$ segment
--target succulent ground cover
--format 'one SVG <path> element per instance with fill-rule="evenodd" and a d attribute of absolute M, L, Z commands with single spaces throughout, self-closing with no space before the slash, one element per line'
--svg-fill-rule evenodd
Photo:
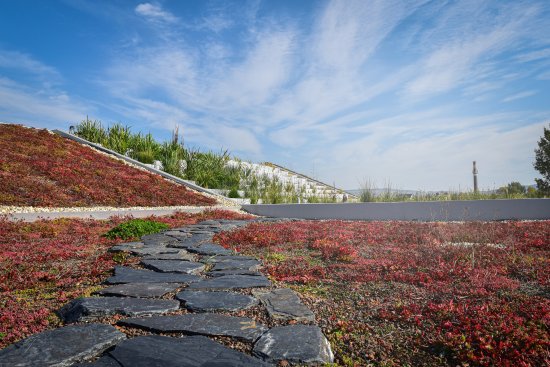
<path fill-rule="evenodd" d="M 69 300 L 87 295 L 100 288 L 99 284 L 108 276 L 115 265 L 132 263 L 133 258 L 107 252 L 108 248 L 120 241 L 106 238 L 104 234 L 114 227 L 128 220 L 128 218 L 114 217 L 106 221 L 71 219 L 44 220 L 31 223 L 9 221 L 4 216 L 0 218 L 0 348 L 12 343 L 29 335 L 58 325 L 59 321 L 53 312 Z M 235 212 L 218 210 L 211 210 L 198 214 L 177 213 L 170 216 L 146 218 L 174 227 L 192 224 L 208 219 L 244 219 L 249 217 Z"/>
<path fill-rule="evenodd" d="M 263 258 L 269 273 L 273 278 L 301 292 L 309 306 L 314 310 L 335 351 L 337 364 L 349 366 L 483 365 L 516 366 L 541 366 L 550 364 L 550 221 L 444 223 L 311 221 L 255 224 L 234 231 L 219 234 L 214 238 L 226 247 Z"/>
<path fill-rule="evenodd" d="M 131 166 L 77 143 L 50 133 L 46 130 L 27 128 L 18 125 L 0 124 L 0 205 L 58 207 L 114 206 L 119 207 L 147 206 L 208 205 L 215 204 L 215 200 L 191 191 L 182 186 L 170 182 L 158 176 Z"/>

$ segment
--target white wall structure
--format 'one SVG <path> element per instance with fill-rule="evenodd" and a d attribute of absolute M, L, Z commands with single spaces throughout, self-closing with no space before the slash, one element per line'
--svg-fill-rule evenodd
<path fill-rule="evenodd" d="M 232 167 L 239 167 L 250 170 L 252 174 L 258 177 L 267 177 L 270 179 L 276 179 L 284 186 L 291 184 L 297 192 L 303 191 L 305 199 L 314 196 L 318 197 L 335 198 L 337 202 L 349 201 L 350 202 L 356 202 L 360 199 L 355 195 L 348 193 L 343 190 L 304 175 L 293 171 L 273 163 L 260 163 L 242 162 L 234 160 L 230 160 L 227 164 Z"/>

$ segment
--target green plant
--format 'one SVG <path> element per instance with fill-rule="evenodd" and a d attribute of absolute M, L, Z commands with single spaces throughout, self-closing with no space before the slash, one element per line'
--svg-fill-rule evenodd
<path fill-rule="evenodd" d="M 544 127 L 544 135 L 540 139 L 538 143 L 538 147 L 535 151 L 535 157 L 534 168 L 542 175 L 542 179 L 535 179 L 538 189 L 542 194 L 546 195 L 550 195 L 550 124 L 548 129 Z"/>
<path fill-rule="evenodd" d="M 228 196 L 230 198 L 240 198 L 240 196 L 237 189 L 235 188 L 234 188 L 229 191 Z"/>
<path fill-rule="evenodd" d="M 104 237 L 111 239 L 122 239 L 124 240 L 132 238 L 138 238 L 144 235 L 156 233 L 169 228 L 166 224 L 158 222 L 146 220 L 138 219 L 135 219 L 122 223 L 108 231 L 108 232 L 104 234 Z"/>

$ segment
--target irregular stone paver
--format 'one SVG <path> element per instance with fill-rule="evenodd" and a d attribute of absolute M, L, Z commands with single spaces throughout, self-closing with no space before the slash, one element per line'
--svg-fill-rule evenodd
<path fill-rule="evenodd" d="M 196 275 L 189 274 L 167 273 L 160 273 L 149 270 L 135 269 L 121 266 L 117 266 L 115 269 L 115 275 L 106 280 L 106 284 L 140 283 L 181 283 L 188 284 L 194 282 L 200 281 L 202 278 Z"/>
<path fill-rule="evenodd" d="M 100 324 L 87 324 L 85 325 L 72 325 L 35 334 L 12 345 L 0 351 L 0 365 L 14 367 L 25 366 L 70 366 L 74 363 L 90 359 L 96 356 L 112 346 L 126 339 L 125 335 L 112 326 Z"/>
<path fill-rule="evenodd" d="M 178 248 L 185 248 L 196 247 L 203 243 L 207 242 L 212 240 L 212 235 L 204 234 L 193 234 L 192 236 L 187 238 L 183 238 L 177 241 L 169 243 L 168 245 L 169 247 Z"/>
<path fill-rule="evenodd" d="M 61 308 L 58 313 L 63 320 L 68 323 L 93 320 L 101 317 L 119 314 L 127 316 L 141 316 L 146 315 L 161 314 L 179 309 L 180 303 L 174 300 L 159 300 L 135 298 L 115 297 L 88 297 L 73 300 Z"/>
<path fill-rule="evenodd" d="M 96 293 L 103 296 L 119 296 L 124 297 L 147 298 L 154 298 L 161 297 L 166 294 L 176 290 L 182 286 L 182 284 L 174 283 L 129 283 L 112 286 L 98 291 Z"/>
<path fill-rule="evenodd" d="M 313 322 L 315 321 L 315 315 L 310 309 L 303 304 L 297 294 L 293 290 L 286 288 L 282 288 L 280 289 L 275 289 L 270 292 L 262 292 L 260 291 L 254 292 L 255 296 L 259 298 L 266 307 L 269 314 L 272 318 L 280 320 L 291 320 Z"/>
<path fill-rule="evenodd" d="M 162 233 L 166 236 L 181 237 L 188 237 L 190 236 L 188 233 L 180 231 L 174 230 L 170 230 Z"/>
<path fill-rule="evenodd" d="M 283 360 L 293 363 L 305 363 L 309 364 L 332 363 L 334 358 L 330 345 L 319 327 L 310 325 L 288 325 L 290 326 L 275 327 L 266 332 L 256 343 L 253 350 L 253 354 L 269 362 L 277 362 Z"/>
<path fill-rule="evenodd" d="M 262 274 L 256 271 L 252 271 L 244 269 L 231 269 L 233 270 L 216 271 L 208 272 L 204 275 L 206 275 L 210 277 L 219 277 L 229 275 L 239 275 L 258 276 L 262 276 Z"/>
<path fill-rule="evenodd" d="M 204 264 L 189 261 L 171 260 L 144 260 L 140 263 L 147 268 L 154 270 L 158 272 L 169 272 L 191 274 L 196 274 L 201 272 L 205 268 Z"/>
<path fill-rule="evenodd" d="M 209 291 L 193 291 L 185 290 L 176 294 L 176 299 L 185 302 L 185 306 L 186 308 L 196 312 L 210 312 L 220 310 L 231 311 L 235 311 L 249 308 L 258 304 L 260 302 L 256 298 L 238 293 L 231 292 Z"/>
<path fill-rule="evenodd" d="M 143 257 L 143 260 L 180 260 L 195 261 L 197 257 L 197 255 L 193 254 L 190 253 L 185 250 L 179 250 L 179 251 L 172 253 L 163 253 L 153 254 L 147 255 Z"/>
<path fill-rule="evenodd" d="M 146 245 L 149 244 L 155 245 L 156 244 L 167 244 L 172 242 L 176 240 L 175 239 L 169 236 L 167 236 L 161 233 L 156 233 L 158 234 L 154 234 L 146 235 L 141 237 L 141 241 L 145 243 Z"/>
<path fill-rule="evenodd" d="M 143 248 L 145 246 L 143 242 L 129 242 L 127 243 L 123 243 L 116 245 L 112 247 L 107 251 L 111 252 L 128 251 L 129 251 L 133 249 Z"/>
<path fill-rule="evenodd" d="M 261 264 L 258 260 L 251 260 L 232 259 L 228 260 L 215 262 L 215 263 L 211 271 L 237 270 L 240 269 L 249 270 L 253 271 L 258 269 Z"/>
<path fill-rule="evenodd" d="M 271 282 L 266 277 L 262 276 L 238 275 L 226 275 L 224 276 L 204 280 L 190 284 L 188 288 L 191 289 L 237 289 L 246 288 L 267 287 L 271 285 Z"/>
<path fill-rule="evenodd" d="M 132 327 L 136 327 L 155 332 L 177 332 L 215 336 L 228 336 L 251 342 L 259 338 L 262 334 L 268 330 L 264 325 L 258 323 L 254 320 L 249 318 L 229 316 L 219 314 L 207 313 L 200 313 L 198 314 L 189 314 L 169 316 L 157 316 L 146 318 L 130 318 L 119 321 L 119 324 Z"/>
<path fill-rule="evenodd" d="M 113 358 L 108 355 L 106 355 L 93 362 L 89 363 L 80 363 L 72 365 L 70 366 L 72 367 L 120 367 L 120 364 Z"/>
<path fill-rule="evenodd" d="M 128 251 L 135 255 L 142 256 L 150 255 L 169 254 L 176 254 L 181 250 L 179 250 L 175 248 L 170 248 L 163 246 L 146 246 L 142 248 L 138 248 L 130 249 Z"/>
<path fill-rule="evenodd" d="M 243 367 L 268 366 L 263 361 L 228 348 L 203 336 L 190 336 L 182 338 L 175 338 L 153 335 L 133 338 L 119 344 L 109 354 L 123 367 L 150 367 L 154 366 L 173 367 Z"/>
<path fill-rule="evenodd" d="M 203 255 L 228 255 L 232 253 L 231 251 L 217 244 L 211 243 L 205 243 L 197 247 L 190 247 L 187 249 L 190 253 L 191 252 L 197 253 Z"/>

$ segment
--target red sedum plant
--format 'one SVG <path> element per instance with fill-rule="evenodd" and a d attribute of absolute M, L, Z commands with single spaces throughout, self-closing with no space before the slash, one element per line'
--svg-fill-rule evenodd
<path fill-rule="evenodd" d="M 47 131 L 8 124 L 0 124 L 0 205 L 52 207 L 68 207 L 107 206 L 124 207 L 143 206 L 147 207 L 187 205 L 214 205 L 216 201 L 166 180 L 159 176 L 137 168 L 68 139 L 55 135 Z"/>
<path fill-rule="evenodd" d="M 59 321 L 53 312 L 68 301 L 80 296 L 87 295 L 100 288 L 99 284 L 109 276 L 115 265 L 134 262 L 133 258 L 106 252 L 115 243 L 124 241 L 108 239 L 101 235 L 130 218 L 115 217 L 104 221 L 72 219 L 43 220 L 31 223 L 9 221 L 6 217 L 0 217 L 0 349 L 29 335 L 58 325 Z M 146 218 L 154 221 L 164 223 L 173 228 L 196 223 L 208 219 L 246 219 L 251 217 L 236 212 L 219 210 L 209 210 L 199 214 L 178 213 L 168 216 Z"/>
<path fill-rule="evenodd" d="M 395 366 L 408 365 L 464 365 L 534 366 L 549 365 L 550 358 L 550 221 L 529 222 L 445 223 L 308 221 L 307 221 L 270 224 L 252 224 L 243 229 L 218 235 L 217 240 L 225 246 L 263 258 L 270 276 L 312 297 L 311 304 L 336 350 L 337 362 L 352 366 L 375 365 Z"/>

